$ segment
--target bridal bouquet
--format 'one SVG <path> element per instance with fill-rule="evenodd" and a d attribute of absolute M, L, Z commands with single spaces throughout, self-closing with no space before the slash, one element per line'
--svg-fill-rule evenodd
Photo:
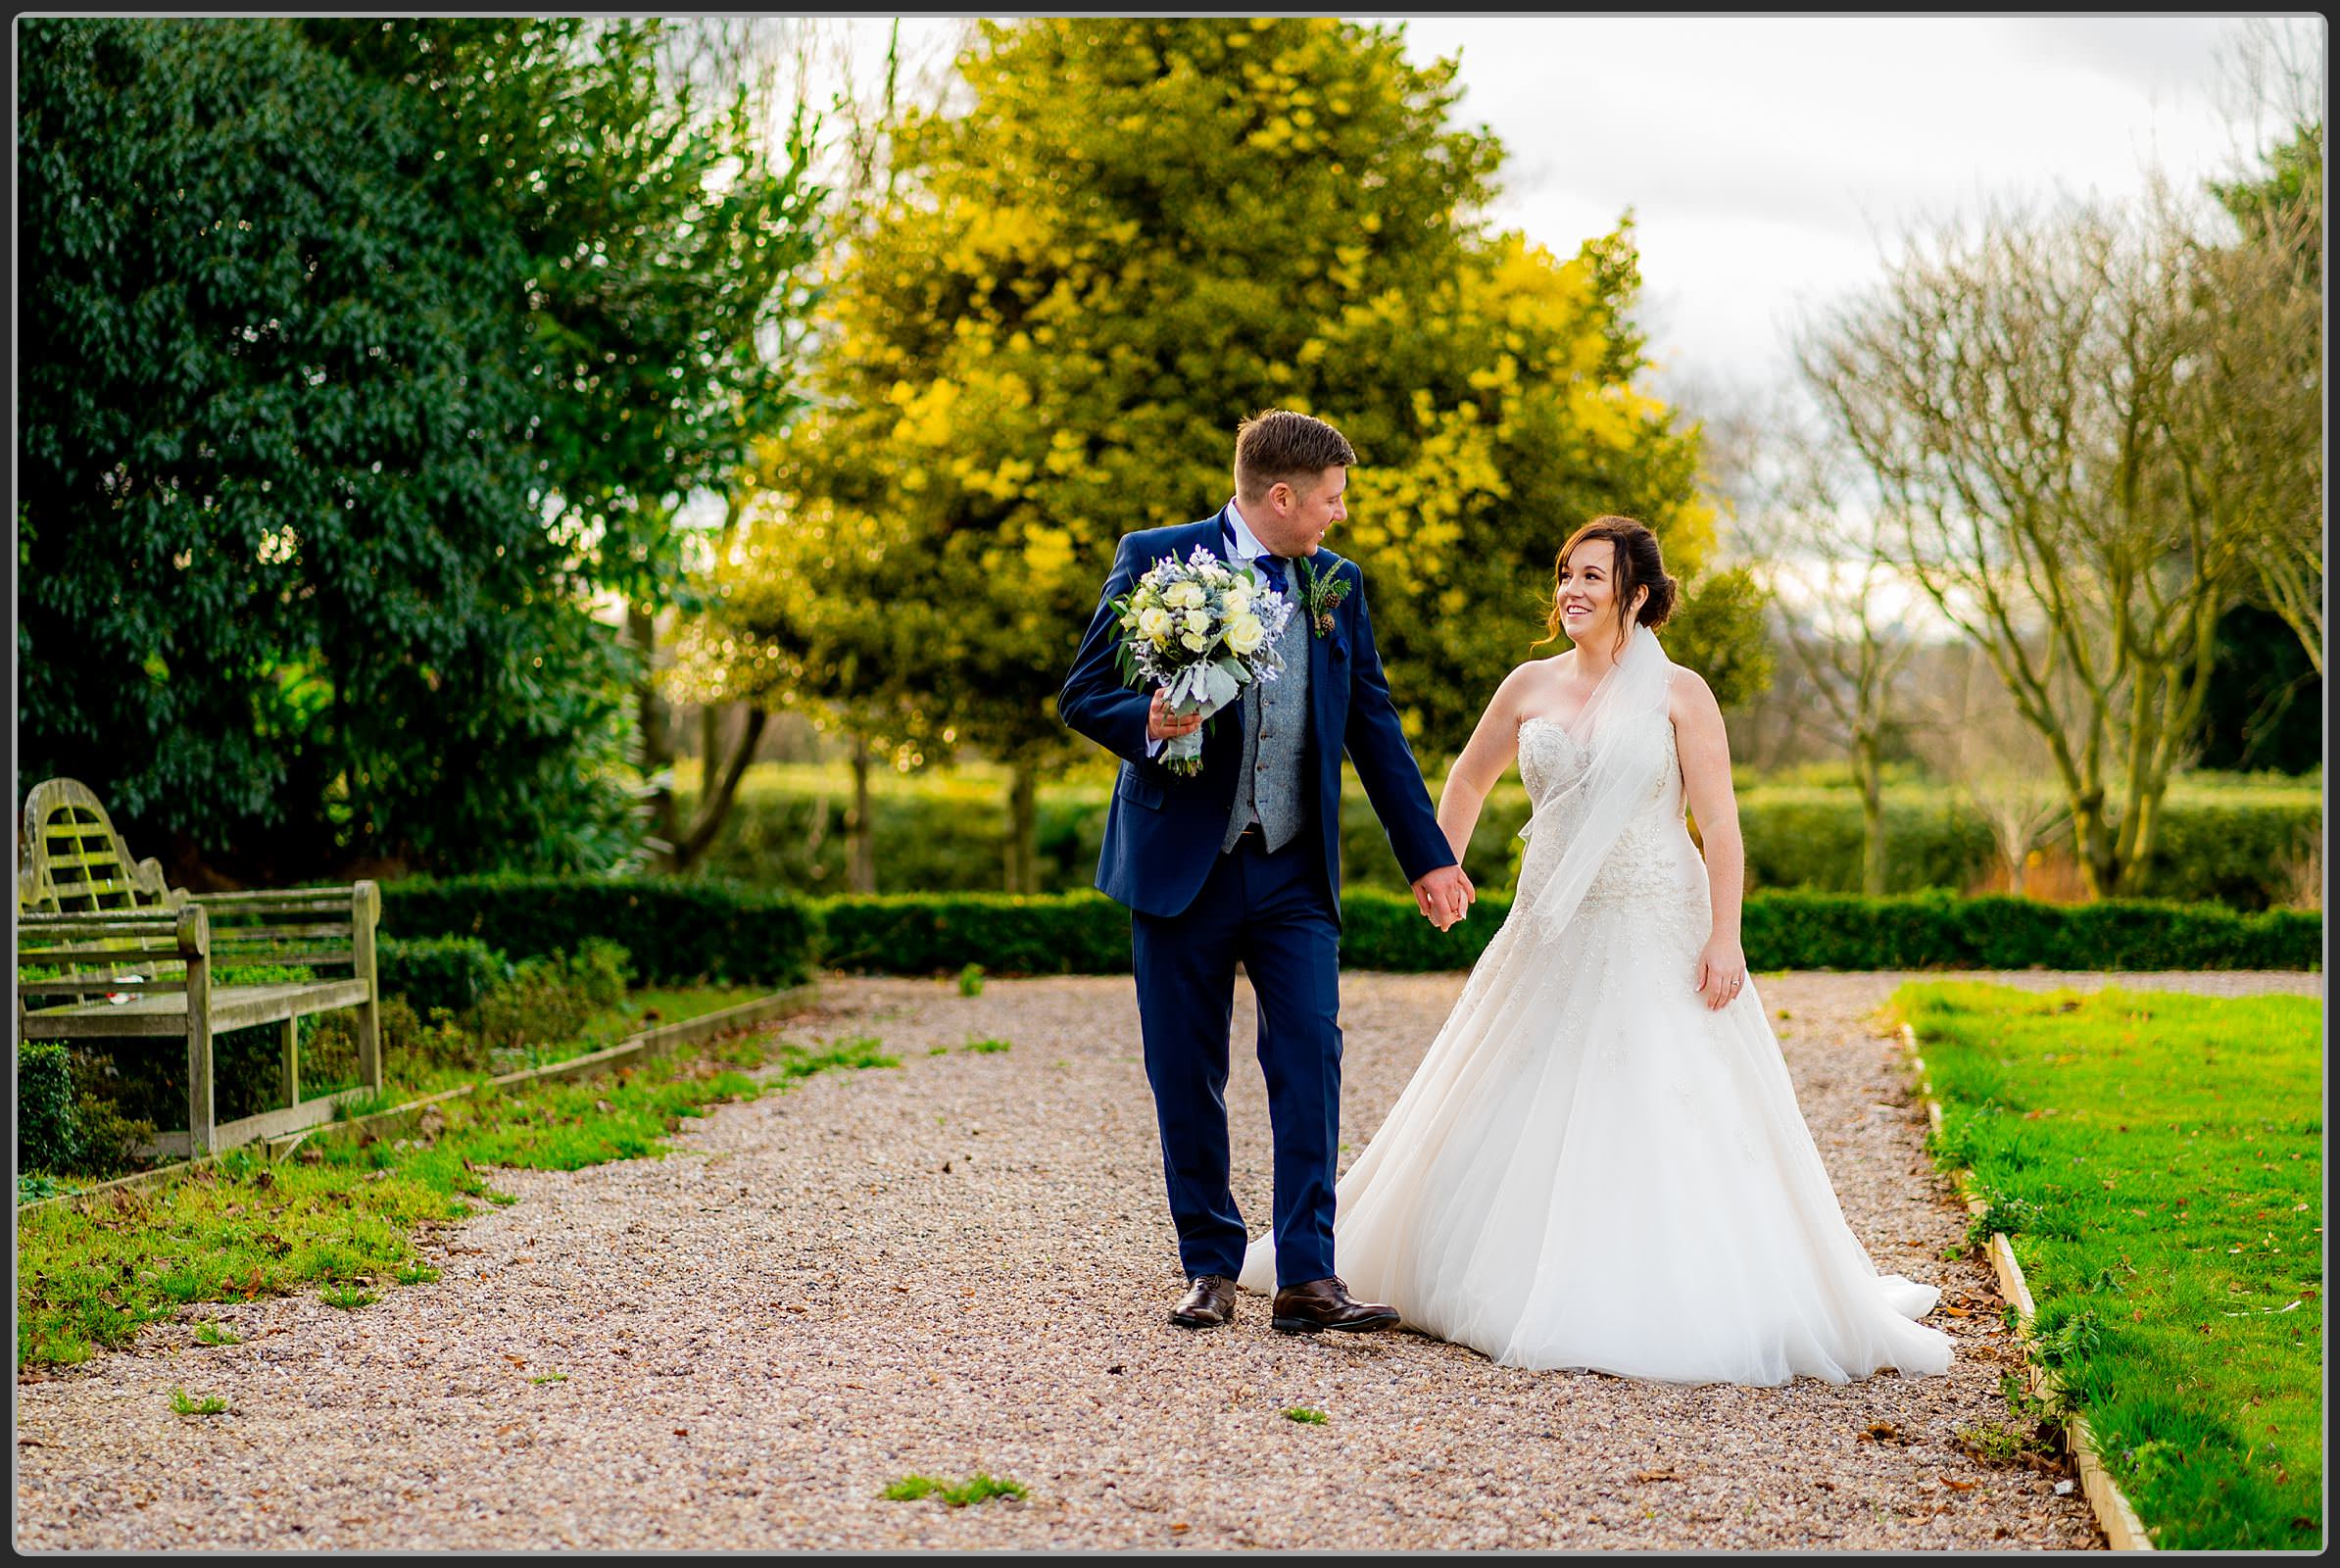
<path fill-rule="evenodd" d="M 1169 712 L 1182 716 L 1198 713 L 1207 718 L 1229 704 L 1253 680 L 1274 680 L 1282 666 L 1276 643 L 1294 608 L 1250 566 L 1233 566 L 1202 545 L 1186 561 L 1166 558 L 1140 577 L 1130 593 L 1111 602 L 1123 633 L 1116 654 L 1125 681 L 1161 687 Z M 1202 734 L 1198 731 L 1167 740 L 1157 760 L 1169 769 L 1190 777 L 1200 772 Z"/>

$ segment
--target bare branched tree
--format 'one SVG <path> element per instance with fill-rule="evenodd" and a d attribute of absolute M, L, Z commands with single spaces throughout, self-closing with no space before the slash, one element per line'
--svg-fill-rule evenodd
<path fill-rule="evenodd" d="M 2218 283 L 2198 218 L 2159 188 L 2127 211 L 2081 204 L 2045 214 L 1987 212 L 1971 235 L 1955 223 L 1913 237 L 1880 288 L 1844 306 L 1798 343 L 1798 365 L 1832 427 L 1858 456 L 1881 499 L 1895 555 L 1940 612 L 1984 651 L 2020 711 L 2044 741 L 2072 817 L 2076 854 L 2092 896 L 2128 891 L 2149 857 L 2169 777 L 2200 716 L 2212 673 L 2218 616 L 2241 600 L 2269 527 L 2236 429 L 2255 413 L 2228 403 L 2238 363 L 2223 353 Z"/>
<path fill-rule="evenodd" d="M 1898 707 L 1900 677 L 1917 643 L 1900 612 L 1909 590 L 1894 563 L 1874 497 L 1863 494 L 1861 476 L 1844 444 L 1782 398 L 1773 400 L 1762 437 L 1763 462 L 1751 465 L 1735 508 L 1741 537 L 1764 559 L 1763 573 L 1772 589 L 1776 629 L 1845 750 L 1861 796 L 1864 825 L 1863 889 L 1873 896 L 1886 891 L 1889 849 L 1883 799 L 1883 768 L 1889 745 L 1901 724 Z"/>

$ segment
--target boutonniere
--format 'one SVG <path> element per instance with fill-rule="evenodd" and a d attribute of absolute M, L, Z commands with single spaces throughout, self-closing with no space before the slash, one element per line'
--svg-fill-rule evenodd
<path fill-rule="evenodd" d="M 1334 612 L 1346 597 L 1349 583 L 1334 574 L 1318 575 L 1306 557 L 1296 557 L 1292 564 L 1298 579 L 1299 601 L 1314 635 L 1321 638 L 1330 635 L 1334 622 Z"/>

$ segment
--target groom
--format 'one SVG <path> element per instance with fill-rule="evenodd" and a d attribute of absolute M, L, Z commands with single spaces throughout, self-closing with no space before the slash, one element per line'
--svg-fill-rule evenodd
<path fill-rule="evenodd" d="M 1334 1270 L 1334 1231 L 1341 1041 L 1339 1023 L 1339 796 L 1345 749 L 1426 914 L 1444 929 L 1475 895 L 1446 841 L 1399 725 L 1373 639 L 1358 566 L 1319 548 L 1326 529 L 1346 516 L 1341 498 L 1354 451 L 1334 426 L 1297 413 L 1271 410 L 1243 422 L 1236 439 L 1234 499 L 1212 518 L 1125 535 L 1058 703 L 1063 720 L 1123 759 L 1106 824 L 1096 886 L 1133 909 L 1133 948 L 1146 1074 L 1154 1096 L 1171 1210 L 1189 1289 L 1169 1317 L 1184 1328 L 1213 1328 L 1231 1320 L 1247 1240 L 1232 1192 L 1226 1104 L 1235 965 L 1243 964 L 1258 999 L 1258 1052 L 1266 1082 L 1274 1138 L 1275 1329 L 1297 1333 L 1385 1329 L 1399 1319 L 1389 1306 L 1354 1300 Z M 1204 735 L 1199 775 L 1182 778 L 1153 760 L 1167 739 L 1192 732 L 1201 720 L 1169 716 L 1160 694 L 1131 690 L 1115 671 L 1118 619 L 1110 604 L 1163 557 L 1188 558 L 1198 545 L 1254 567 L 1298 606 L 1282 635 L 1279 678 L 1248 684 Z M 1297 603 L 1310 574 L 1318 585 L 1313 604 Z"/>

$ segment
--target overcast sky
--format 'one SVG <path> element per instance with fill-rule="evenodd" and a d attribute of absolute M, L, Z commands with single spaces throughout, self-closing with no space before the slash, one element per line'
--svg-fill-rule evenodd
<path fill-rule="evenodd" d="M 2239 24 L 2217 17 L 2036 18 L 1413 18 L 1405 24 L 1409 48 L 1420 60 L 1461 53 L 1459 120 L 1488 125 L 1508 148 L 1503 196 L 1490 216 L 1564 254 L 1633 209 L 1642 262 L 1644 312 L 1661 382 L 1757 384 L 1781 371 L 1793 314 L 1878 278 L 1881 247 L 1904 222 L 1974 210 L 1982 198 L 2136 193 L 2154 163 L 2184 185 L 2232 168 L 2236 134 L 2218 106 L 2222 53 Z"/>
<path fill-rule="evenodd" d="M 2137 192 L 2151 164 L 2185 185 L 2233 169 L 2237 136 L 2218 105 L 2222 55 L 2241 24 L 2209 16 L 1933 17 L 1355 17 L 1403 26 L 1417 61 L 1461 54 L 1459 122 L 1490 127 L 1508 150 L 1492 220 L 1523 230 L 1563 257 L 1633 210 L 1642 258 L 1643 311 L 1661 391 L 1760 385 L 1782 371 L 1792 314 L 1878 278 L 1880 246 L 1903 223 L 1974 209 L 1982 198 Z M 962 23 L 914 18 L 902 24 L 906 57 L 937 54 Z M 859 58 L 882 58 L 889 20 L 857 22 Z M 2305 16 L 2290 25 L 2310 29 L 2320 59 L 2322 22 Z"/>

